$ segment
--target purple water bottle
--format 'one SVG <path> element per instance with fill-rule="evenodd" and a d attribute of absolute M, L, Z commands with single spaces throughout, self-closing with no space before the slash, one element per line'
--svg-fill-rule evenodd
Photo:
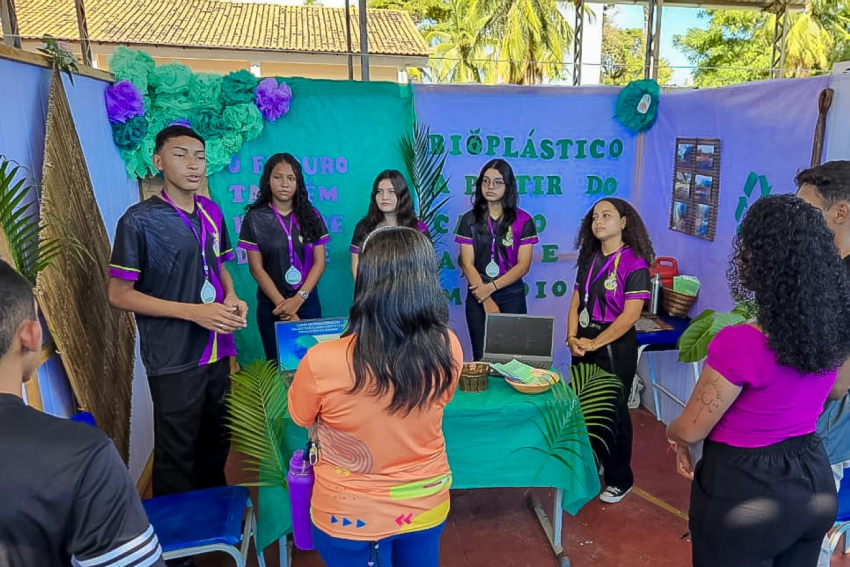
<path fill-rule="evenodd" d="M 304 449 L 297 449 L 291 457 L 287 478 L 291 508 L 292 527 L 294 543 L 298 549 L 308 551 L 314 549 L 312 533 L 312 524 L 310 512 L 312 495 L 314 483 L 314 474 L 312 466 L 305 456 Z"/>

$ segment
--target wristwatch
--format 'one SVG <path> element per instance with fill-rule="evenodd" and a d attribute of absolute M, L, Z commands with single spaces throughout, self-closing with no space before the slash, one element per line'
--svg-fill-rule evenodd
<path fill-rule="evenodd" d="M 298 294 L 302 299 L 306 301 L 307 300 L 309 296 L 309 292 L 306 292 L 302 290 L 303 291 L 299 291 Z"/>

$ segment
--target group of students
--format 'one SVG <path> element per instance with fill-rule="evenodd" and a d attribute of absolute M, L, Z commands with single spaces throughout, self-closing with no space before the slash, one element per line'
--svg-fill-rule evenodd
<path fill-rule="evenodd" d="M 829 465 L 850 459 L 850 443 L 830 438 L 843 429 L 850 373 L 837 371 L 850 354 L 850 279 L 840 259 L 850 257 L 850 162 L 834 162 L 799 174 L 799 196 L 765 197 L 751 207 L 736 238 L 729 280 L 734 295 L 757 304 L 757 319 L 722 331 L 712 342 L 704 371 L 682 416 L 669 425 L 668 438 L 676 446 L 678 472 L 693 479 L 690 520 L 695 566 L 815 565 L 822 538 L 836 514 L 835 484 Z M 351 247 L 355 290 L 346 335 L 311 348 L 299 366 L 288 393 L 291 420 L 309 429 L 318 449 L 312 507 L 315 546 L 329 567 L 365 565 L 436 566 L 452 480 L 442 430 L 443 410 L 456 391 L 464 358 L 458 337 L 448 328 L 448 307 L 440 286 L 439 267 L 426 227 L 416 218 L 409 190 L 400 172 L 386 171 L 375 180 L 366 217 L 357 224 Z M 235 256 L 219 207 L 197 194 L 205 175 L 204 140 L 189 128 L 175 124 L 158 133 L 153 161 L 165 180 L 162 193 L 130 208 L 119 221 L 109 271 L 109 302 L 136 315 L 154 409 L 153 494 L 160 495 L 225 484 L 224 466 L 229 450 L 222 399 L 229 386 L 229 358 L 236 353 L 232 333 L 247 326 L 248 306 L 238 297 L 225 264 Z M 114 448 L 98 430 L 41 415 L 20 401 L 20 384 L 35 371 L 42 337 L 30 286 L 8 266 L 0 263 L 0 418 L 2 454 L 14 456 L 0 463 L 0 565 L 107 565 L 118 556 L 128 566 L 162 565 L 159 546 Z M 637 360 L 636 323 L 649 296 L 649 268 L 655 257 L 650 237 L 636 210 L 626 201 L 607 197 L 594 205 L 582 221 L 575 244 L 579 252 L 575 287 L 567 314 L 567 345 L 576 362 L 590 362 L 616 375 L 624 384 L 610 428 L 594 432 L 594 449 L 606 480 L 601 500 L 620 502 L 635 485 L 631 467 L 632 429 L 627 404 Z M 309 200 L 299 161 L 289 154 L 275 154 L 265 164 L 258 198 L 248 209 L 238 238 L 258 287 L 257 319 L 267 358 L 275 359 L 274 322 L 322 317 L 316 288 L 325 266 L 326 225 Z M 458 220 L 460 265 L 468 285 L 466 316 L 475 360 L 483 356 L 483 330 L 487 312 L 527 313 L 522 277 L 530 270 L 537 235 L 533 219 L 519 207 L 516 179 L 508 162 L 492 159 L 478 175 L 472 209 Z M 693 467 L 690 447 L 705 438 L 704 457 Z M 839 400 L 822 412 L 828 394 Z M 819 415 L 829 426 L 815 433 Z"/>

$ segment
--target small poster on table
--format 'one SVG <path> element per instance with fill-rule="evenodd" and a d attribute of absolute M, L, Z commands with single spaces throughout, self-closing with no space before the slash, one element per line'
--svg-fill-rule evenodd
<path fill-rule="evenodd" d="M 276 335 L 279 367 L 284 370 L 295 370 L 309 348 L 319 343 L 339 338 L 345 330 L 348 322 L 347 318 L 332 318 L 289 322 L 278 322 L 275 327 Z"/>

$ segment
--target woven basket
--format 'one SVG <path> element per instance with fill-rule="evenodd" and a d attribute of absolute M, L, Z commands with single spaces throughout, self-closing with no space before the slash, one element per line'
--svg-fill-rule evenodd
<path fill-rule="evenodd" d="M 464 363 L 460 379 L 459 387 L 461 391 L 473 393 L 482 392 L 486 390 L 488 385 L 490 366 L 486 363 L 477 362 L 475 363 Z"/>
<path fill-rule="evenodd" d="M 672 289 L 668 288 L 663 288 L 661 295 L 661 307 L 664 312 L 671 316 L 675 317 L 686 318 L 690 310 L 696 301 L 697 296 L 683 294 L 676 292 Z"/>
<path fill-rule="evenodd" d="M 548 378 L 548 382 L 537 384 L 527 384 L 516 382 L 512 380 L 506 380 L 506 382 L 519 392 L 525 394 L 539 394 L 547 391 L 556 383 L 560 380 L 560 376 L 556 373 L 548 370 L 538 369 L 534 369 L 535 373 Z"/>

